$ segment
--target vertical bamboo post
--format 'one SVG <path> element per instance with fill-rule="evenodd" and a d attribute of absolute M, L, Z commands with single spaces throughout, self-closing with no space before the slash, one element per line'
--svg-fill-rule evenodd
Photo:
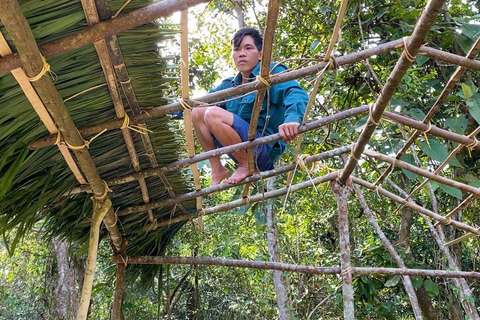
<path fill-rule="evenodd" d="M 124 316 L 122 311 L 122 307 L 125 287 L 125 276 L 127 263 L 123 257 L 126 253 L 127 241 L 124 241 L 121 250 L 118 255 L 122 258 L 122 262 L 117 262 L 116 266 L 117 266 L 116 274 L 115 289 L 112 306 L 111 319 L 114 320 L 123 320 Z"/>
<path fill-rule="evenodd" d="M 267 229 L 267 237 L 266 241 L 270 258 L 269 261 L 274 262 L 279 262 L 278 245 L 278 231 L 276 221 L 276 214 L 274 208 L 274 199 L 270 199 L 267 203 L 266 213 Z M 286 289 L 282 279 L 282 271 L 274 270 L 273 273 L 273 280 L 277 298 L 278 316 L 278 320 L 286 320 L 291 319 L 289 309 L 287 308 L 288 302 Z M 274 191 L 275 176 L 267 179 L 267 187 L 268 191 Z"/>
<path fill-rule="evenodd" d="M 77 313 L 77 320 L 87 319 L 93 282 L 96 266 L 99 238 L 101 222 L 112 206 L 111 200 L 107 198 L 103 203 L 94 202 L 92 219 L 90 231 L 88 256 L 86 266 L 85 275 L 79 309 Z"/>
<path fill-rule="evenodd" d="M 188 10 L 183 10 L 181 13 L 181 61 L 180 66 L 181 78 L 182 98 L 186 100 L 189 99 L 189 79 L 188 56 Z M 195 154 L 191 113 L 190 108 L 184 108 L 184 123 L 188 157 L 192 158 Z M 196 190 L 199 191 L 201 187 L 197 164 L 195 163 L 191 165 L 192 174 L 194 178 L 194 182 Z M 196 198 L 196 204 L 197 210 L 202 210 L 202 199 L 200 196 Z M 203 220 L 203 216 L 198 216 L 198 223 L 200 231 L 203 231 L 204 227 Z"/>
<path fill-rule="evenodd" d="M 330 186 L 334 194 L 337 201 L 337 206 L 339 218 L 340 251 L 341 261 L 341 267 L 342 271 L 341 274 L 343 282 L 343 295 L 344 317 L 347 320 L 354 319 L 354 295 L 352 283 L 352 274 L 350 254 L 349 225 L 348 227 L 348 209 L 347 205 L 348 197 L 351 191 L 352 185 L 352 180 L 348 179 L 345 185 L 340 184 L 337 180 L 333 180 L 330 182 Z"/>

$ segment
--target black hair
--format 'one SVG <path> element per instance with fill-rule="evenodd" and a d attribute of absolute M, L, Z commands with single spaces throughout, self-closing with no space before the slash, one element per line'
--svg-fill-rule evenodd
<path fill-rule="evenodd" d="M 231 41 L 231 44 L 235 47 L 239 47 L 244 37 L 248 35 L 252 37 L 256 46 L 259 52 L 260 51 L 262 50 L 263 42 L 263 38 L 259 31 L 253 28 L 248 27 L 244 27 L 246 28 L 239 29 L 234 35 Z"/>

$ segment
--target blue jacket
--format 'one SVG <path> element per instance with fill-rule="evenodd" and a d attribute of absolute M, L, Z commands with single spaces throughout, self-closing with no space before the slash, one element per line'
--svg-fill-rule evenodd
<path fill-rule="evenodd" d="M 309 98 L 305 90 L 295 81 L 291 80 L 286 82 L 277 84 L 267 89 L 266 97 L 264 100 L 257 125 L 257 130 L 265 136 L 278 133 L 278 128 L 282 123 L 293 122 L 302 123 L 303 118 Z M 252 92 L 242 98 L 220 104 L 219 106 L 237 115 L 249 123 L 254 105 L 256 96 L 256 92 Z M 211 92 L 219 91 L 237 86 L 242 83 L 242 76 L 239 72 L 236 77 L 231 77 L 226 79 L 217 87 L 209 91 Z M 274 163 L 286 149 L 286 143 L 282 140 L 268 144 L 270 148 L 270 156 Z M 254 81 L 259 74 L 260 70 L 260 63 L 258 63 L 249 77 L 249 82 Z M 283 65 L 278 65 L 272 62 L 271 69 L 275 67 L 271 74 L 282 72 L 288 69 Z M 265 125 L 267 117 L 267 107 L 269 116 L 266 126 Z"/>

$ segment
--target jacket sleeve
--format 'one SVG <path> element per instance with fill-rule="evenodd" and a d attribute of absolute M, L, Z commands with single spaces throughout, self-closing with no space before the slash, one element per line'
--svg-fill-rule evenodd
<path fill-rule="evenodd" d="M 293 122 L 302 123 L 306 108 L 309 98 L 306 92 L 297 81 L 293 80 L 275 85 L 271 88 L 271 98 L 274 103 L 278 105 L 283 105 L 285 108 L 285 119 L 284 123 Z M 288 69 L 284 65 L 279 65 L 272 71 L 273 75 Z"/>
<path fill-rule="evenodd" d="M 216 87 L 209 90 L 209 93 L 212 93 L 226 89 L 230 87 L 229 84 L 234 79 L 232 78 L 226 78 L 228 79 L 224 79 L 220 85 Z M 225 109 L 226 109 L 226 107 L 225 103 L 218 103 L 217 105 L 222 108 Z"/>

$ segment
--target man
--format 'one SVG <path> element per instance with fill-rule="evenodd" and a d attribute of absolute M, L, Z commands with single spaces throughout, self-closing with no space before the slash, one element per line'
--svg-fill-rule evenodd
<path fill-rule="evenodd" d="M 280 157 L 286 147 L 286 143 L 292 141 L 298 134 L 298 129 L 303 118 L 308 100 L 307 94 L 296 81 L 290 81 L 270 87 L 267 91 L 257 125 L 257 138 L 263 136 L 279 133 L 283 141 L 255 147 L 256 168 L 261 171 L 271 170 L 275 161 Z M 212 150 L 218 147 L 227 146 L 243 142 L 248 140 L 249 123 L 253 109 L 256 93 L 252 93 L 235 100 L 224 103 L 218 106 L 193 108 L 192 113 L 192 119 L 197 137 L 204 151 Z M 236 32 L 231 41 L 232 47 L 232 54 L 235 65 L 239 72 L 236 77 L 227 78 L 216 88 L 209 92 L 213 92 L 237 86 L 254 80 L 259 75 L 263 41 L 262 37 L 258 31 L 252 28 L 243 28 Z M 236 162 L 238 166 L 234 173 L 227 179 L 229 172 L 221 163 L 219 156 L 209 159 L 212 169 L 211 186 L 219 184 L 224 180 L 232 184 L 240 182 L 248 176 L 248 159 L 246 150 L 241 150 L 228 155 Z M 287 70 L 283 65 L 279 65 L 269 72 L 273 74 Z M 271 67 L 276 66 L 273 62 Z"/>

